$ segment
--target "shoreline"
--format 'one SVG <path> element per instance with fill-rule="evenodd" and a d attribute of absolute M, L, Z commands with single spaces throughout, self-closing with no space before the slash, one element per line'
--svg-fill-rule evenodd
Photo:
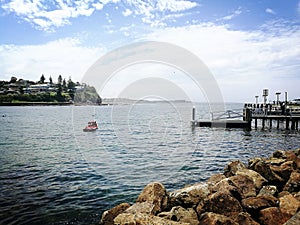
<path fill-rule="evenodd" d="M 100 224 L 105 225 L 138 224 L 157 225 L 175 225 L 179 224 L 204 225 L 214 225 L 218 224 L 235 225 L 243 224 L 244 225 L 300 225 L 300 147 L 299 149 L 286 151 L 280 150 L 275 151 L 269 158 L 253 158 L 248 160 L 248 166 L 239 160 L 230 162 L 225 167 L 223 173 L 212 175 L 207 181 L 190 185 L 174 191 L 169 192 L 165 189 L 164 185 L 158 182 L 154 182 L 147 185 L 140 194 L 134 204 L 122 203 L 104 212 L 101 219 Z"/>
<path fill-rule="evenodd" d="M 0 106 L 64 106 L 73 105 L 73 103 L 65 102 L 2 102 L 4 103 L 0 103 Z"/>

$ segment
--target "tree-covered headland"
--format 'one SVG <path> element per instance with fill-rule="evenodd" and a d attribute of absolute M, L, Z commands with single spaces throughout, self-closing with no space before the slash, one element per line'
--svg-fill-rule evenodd
<path fill-rule="evenodd" d="M 57 82 L 53 81 L 51 75 L 47 80 L 44 74 L 42 74 L 39 80 L 35 82 L 12 76 L 9 81 L 0 80 L 0 103 L 4 104 L 7 103 L 49 103 L 90 104 L 101 104 L 102 101 L 95 88 L 91 86 L 77 82 L 73 82 L 70 76 L 67 80 L 60 75 L 58 77 Z"/>

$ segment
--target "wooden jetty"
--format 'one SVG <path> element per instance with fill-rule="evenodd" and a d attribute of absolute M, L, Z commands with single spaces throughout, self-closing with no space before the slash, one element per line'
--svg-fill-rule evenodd
<path fill-rule="evenodd" d="M 281 126 L 279 125 L 282 124 L 285 129 L 298 130 L 299 126 L 300 116 L 300 105 L 294 105 L 281 103 L 277 103 L 275 104 L 245 104 L 244 109 L 250 109 L 251 115 L 251 121 L 255 120 L 254 121 L 254 126 L 256 130 L 258 127 L 258 122 L 259 120 L 262 128 L 263 129 L 269 126 L 270 130 L 273 126 L 274 121 L 278 130 Z"/>
<path fill-rule="evenodd" d="M 211 127 L 234 128 L 242 128 L 251 129 L 254 121 L 254 128 L 257 129 L 259 124 L 262 129 L 269 128 L 269 129 L 273 128 L 274 122 L 277 129 L 282 128 L 289 130 L 299 130 L 300 112 L 300 105 L 296 106 L 294 105 L 282 104 L 276 103 L 278 104 L 245 104 L 242 113 L 237 112 L 230 110 L 226 111 L 220 116 L 216 118 L 212 117 L 212 120 L 208 121 L 200 120 L 196 120 L 196 110 L 193 106 L 191 126 L 196 127 Z"/>

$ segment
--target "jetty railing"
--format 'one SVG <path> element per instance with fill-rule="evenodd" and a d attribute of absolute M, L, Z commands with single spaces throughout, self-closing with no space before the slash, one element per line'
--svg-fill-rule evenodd
<path fill-rule="evenodd" d="M 299 126 L 300 114 L 300 105 L 291 105 L 277 102 L 276 104 L 244 104 L 244 108 L 238 112 L 238 110 L 228 110 L 221 112 L 211 112 L 211 121 L 201 121 L 196 120 L 196 110 L 193 106 L 191 126 L 195 127 L 196 126 L 203 127 L 215 127 L 238 128 L 244 128 L 251 129 L 253 120 L 254 122 L 254 128 L 257 129 L 259 120 L 263 130 L 267 127 L 271 129 L 273 125 L 273 122 L 277 122 L 276 126 L 278 130 L 283 125 L 285 129 L 298 130 Z M 232 120 L 236 118 L 243 118 L 238 120 Z"/>
<path fill-rule="evenodd" d="M 226 110 L 225 112 L 223 111 L 211 112 L 211 116 L 212 120 L 216 120 L 229 119 L 242 118 L 243 116 L 242 112 L 241 114 L 242 109 L 234 109 L 230 110 Z"/>

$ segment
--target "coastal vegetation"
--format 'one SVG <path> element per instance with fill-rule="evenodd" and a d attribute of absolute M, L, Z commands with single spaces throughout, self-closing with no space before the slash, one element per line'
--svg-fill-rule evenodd
<path fill-rule="evenodd" d="M 43 73 L 39 79 L 40 80 L 36 82 L 20 78 L 20 79 L 14 76 L 11 77 L 10 81 L 0 81 L 0 104 L 5 105 L 5 104 L 10 105 L 16 104 L 16 105 L 29 103 L 30 104 L 44 104 L 75 104 L 101 104 L 102 101 L 95 88 L 86 84 L 81 83 L 72 81 L 71 77 L 67 80 L 60 75 L 58 77 L 57 82 L 53 82 L 51 75 L 47 81 Z"/>

